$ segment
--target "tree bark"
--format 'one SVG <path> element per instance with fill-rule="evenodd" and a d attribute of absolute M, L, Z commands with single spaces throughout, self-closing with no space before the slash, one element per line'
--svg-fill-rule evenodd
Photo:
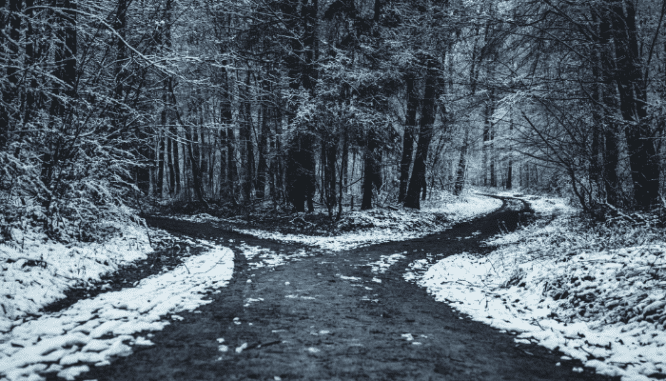
<path fill-rule="evenodd" d="M 227 171 L 228 177 L 227 182 L 229 193 L 231 199 L 234 204 L 236 203 L 236 184 L 238 177 L 237 161 L 236 152 L 236 141 L 234 129 L 230 127 L 226 128 L 226 133 L 227 159 Z"/>
<path fill-rule="evenodd" d="M 377 156 L 380 155 L 379 149 L 379 143 L 377 134 L 372 127 L 368 132 L 368 134 L 364 158 L 364 170 L 363 193 L 361 208 L 361 210 L 365 210 L 372 209 L 372 204 L 373 194 L 378 191 L 381 184 L 381 174 Z"/>
<path fill-rule="evenodd" d="M 465 137 L 460 151 L 460 155 L 456 172 L 456 178 L 454 186 L 454 195 L 460 195 L 464 189 L 466 173 L 467 161 L 467 155 L 469 140 L 469 129 L 465 129 Z"/>
<path fill-rule="evenodd" d="M 426 162 L 429 148 L 433 135 L 433 126 L 435 119 L 437 105 L 436 102 L 438 96 L 437 91 L 438 82 L 437 69 L 435 65 L 434 58 L 430 57 L 427 60 L 427 68 L 425 80 L 425 90 L 421 113 L 419 137 L 413 171 L 405 200 L 405 207 L 420 209 L 420 201 L 419 196 L 425 183 Z"/>
<path fill-rule="evenodd" d="M 118 0 L 113 28 L 117 34 L 116 49 L 116 54 L 114 72 L 114 98 L 115 102 L 114 107 L 115 111 L 113 117 L 113 122 L 116 130 L 115 133 L 119 133 L 123 129 L 123 125 L 125 120 L 123 106 L 125 94 L 124 88 L 128 77 L 128 72 L 125 67 L 128 63 L 128 59 L 124 40 L 126 39 L 127 11 L 131 0 Z"/>
<path fill-rule="evenodd" d="M 269 105 L 269 100 L 266 95 L 271 91 L 268 79 L 264 79 L 262 82 L 262 90 L 263 92 L 261 106 L 261 131 L 260 136 L 258 139 L 258 153 L 257 178 L 255 186 L 256 197 L 262 200 L 265 196 L 265 192 L 267 181 L 267 173 L 269 165 L 267 157 L 268 155 L 268 139 L 271 133 L 270 125 L 272 106 Z"/>
<path fill-rule="evenodd" d="M 418 104 L 418 96 L 415 89 L 415 77 L 413 73 L 408 73 L 405 79 L 407 94 L 407 106 L 403 139 L 403 146 L 400 167 L 400 177 L 399 194 L 398 201 L 403 202 L 406 196 L 409 179 L 409 174 L 412 163 L 413 155 L 414 133 L 416 126 L 416 116 Z"/>
<path fill-rule="evenodd" d="M 334 208 L 337 202 L 336 185 L 336 173 L 337 151 L 338 146 L 336 137 L 331 137 L 325 141 L 322 141 L 322 165 L 324 168 L 324 185 L 323 190 L 325 203 L 328 211 L 329 217 L 333 217 Z"/>
<path fill-rule="evenodd" d="M 250 73 L 248 69 L 246 81 L 244 89 L 246 95 L 242 98 L 244 103 L 241 105 L 243 118 L 243 123 L 241 124 L 240 135 L 242 151 L 241 153 L 242 157 L 243 176 L 242 187 L 244 202 L 248 206 L 251 200 L 252 188 L 254 177 L 254 146 L 252 136 L 253 123 L 251 111 L 250 78 Z"/>
<path fill-rule="evenodd" d="M 649 209 L 659 201 L 659 167 L 654 144 L 654 133 L 647 119 L 647 97 L 646 84 L 644 80 L 641 59 L 638 48 L 638 40 L 636 22 L 636 12 L 633 1 L 621 0 L 609 0 L 611 6 L 610 11 L 617 64 L 615 79 L 618 86 L 620 98 L 620 109 L 625 125 L 624 131 L 627 143 L 632 180 L 634 188 L 634 198 L 636 205 L 645 210 Z"/>
<path fill-rule="evenodd" d="M 310 3 L 301 0 L 299 20 L 296 20 L 297 14 L 296 2 L 290 1 L 285 2 L 284 8 L 291 17 L 290 25 L 295 28 L 300 25 L 303 31 L 300 41 L 292 39 L 293 53 L 285 60 L 287 61 L 290 89 L 297 91 L 302 86 L 313 97 L 318 76 L 317 61 L 317 27 L 318 1 L 314 0 Z M 317 122 L 313 122 L 296 127 L 297 131 L 290 143 L 288 153 L 286 174 L 288 201 L 294 206 L 294 210 L 298 212 L 304 211 L 306 203 L 310 212 L 314 211 L 313 199 L 316 186 L 314 142 L 313 125 Z M 289 112 L 289 119 L 290 125 L 295 115 L 295 106 Z M 294 56 L 302 51 L 302 57 Z"/>

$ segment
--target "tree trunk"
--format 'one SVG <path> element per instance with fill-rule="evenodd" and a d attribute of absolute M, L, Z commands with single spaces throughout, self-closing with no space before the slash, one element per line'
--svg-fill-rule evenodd
<path fill-rule="evenodd" d="M 160 171 L 162 175 L 161 184 L 162 184 L 161 191 L 161 198 L 164 199 L 168 198 L 170 195 L 170 191 L 169 187 L 170 183 L 170 170 L 169 166 L 170 160 L 169 156 L 170 152 L 170 144 L 168 135 L 166 131 L 164 131 L 164 135 L 162 141 L 162 149 L 161 151 L 163 156 L 161 162 L 162 169 Z"/>
<path fill-rule="evenodd" d="M 643 79 L 642 63 L 638 48 L 638 41 L 636 23 L 636 13 L 633 1 L 621 0 L 609 0 L 611 4 L 611 19 L 613 27 L 613 39 L 615 47 L 617 63 L 617 69 L 615 79 L 617 83 L 620 97 L 620 111 L 626 125 L 624 129 L 629 156 L 635 203 L 642 209 L 649 209 L 659 201 L 659 167 L 654 144 L 654 133 L 647 119 L 647 98 L 646 85 Z"/>
<path fill-rule="evenodd" d="M 115 111 L 113 115 L 113 123 L 116 130 L 114 133 L 121 133 L 125 120 L 123 106 L 125 94 L 124 87 L 129 75 L 128 71 L 125 66 L 128 64 L 128 60 L 125 43 L 126 35 L 127 13 L 129 5 L 129 0 L 118 0 L 113 28 L 117 34 L 115 63 L 114 72 L 115 77 L 114 80 L 114 107 Z"/>
<path fill-rule="evenodd" d="M 38 89 L 38 83 L 36 74 L 31 74 L 28 87 L 26 90 L 26 97 L 24 113 L 24 123 L 30 123 L 33 119 L 37 110 L 43 107 L 42 98 Z M 26 66 L 31 67 L 37 64 L 41 56 L 40 44 L 36 44 L 39 39 L 32 22 L 28 21 L 26 27 L 26 45 L 25 49 L 26 59 Z M 34 0 L 25 0 L 25 4 L 27 9 L 26 17 L 31 21 L 35 16 L 36 10 L 31 8 L 34 6 Z M 2 45 L 2 39 L 0 36 L 0 45 Z M 0 126 L 3 126 L 2 121 L 0 121 Z M 0 105 L 0 114 L 2 114 L 1 107 Z M 0 135 L 0 140 L 3 138 Z M 1 141 L 0 146 L 2 146 Z"/>
<path fill-rule="evenodd" d="M 460 157 L 458 162 L 458 166 L 456 172 L 456 178 L 453 191 L 454 195 L 460 195 L 464 189 L 466 173 L 467 161 L 467 155 L 469 140 L 469 129 L 465 129 L 465 137 L 460 152 Z"/>
<path fill-rule="evenodd" d="M 252 186 L 254 178 L 254 146 L 252 136 L 253 123 L 251 111 L 250 78 L 250 73 L 248 69 L 246 84 L 244 88 L 245 92 L 245 96 L 242 98 L 244 103 L 241 105 L 243 120 L 240 131 L 242 164 L 243 174 L 242 187 L 244 203 L 248 206 L 251 200 Z"/>
<path fill-rule="evenodd" d="M 284 170 L 281 139 L 280 138 L 282 130 L 282 115 L 280 111 L 277 107 L 273 107 L 273 121 L 275 129 L 270 145 L 271 145 L 271 151 L 274 156 L 270 163 L 271 194 L 275 205 L 284 201 L 285 188 L 284 187 Z"/>
<path fill-rule="evenodd" d="M 258 140 L 258 155 L 257 178 L 255 187 L 256 197 L 262 200 L 265 196 L 265 191 L 267 180 L 267 176 L 268 166 L 267 162 L 268 150 L 268 138 L 271 132 L 269 123 L 271 118 L 271 107 L 268 102 L 268 98 L 264 95 L 262 95 L 261 112 L 261 135 Z M 270 86 L 268 80 L 266 79 L 262 81 L 263 84 L 262 89 L 264 94 L 268 94 L 270 90 Z"/>
<path fill-rule="evenodd" d="M 409 173 L 413 157 L 414 133 L 416 126 L 416 116 L 418 104 L 418 95 L 415 89 L 415 77 L 413 73 L 408 73 L 405 79 L 407 94 L 407 106 L 403 139 L 403 147 L 400 165 L 399 194 L 398 201 L 403 202 L 407 191 L 407 187 L 409 180 Z"/>
<path fill-rule="evenodd" d="M 381 178 L 380 168 L 377 157 L 381 153 L 378 151 L 379 145 L 377 134 L 372 127 L 368 132 L 366 147 L 364 158 L 364 170 L 363 193 L 361 208 L 361 210 L 365 210 L 372 209 L 372 204 L 373 194 L 378 190 L 377 185 L 381 186 L 381 180 L 377 180 Z"/>
<path fill-rule="evenodd" d="M 187 128 L 185 128 L 186 138 L 187 141 L 191 143 L 188 144 L 189 150 L 189 157 L 192 168 L 193 182 L 194 189 L 196 197 L 201 203 L 206 204 L 204 197 L 202 178 L 202 172 L 197 159 L 199 147 L 198 149 L 199 144 L 198 139 L 192 140 L 197 135 L 195 130 L 192 134 L 189 133 Z"/>
<path fill-rule="evenodd" d="M 293 206 L 295 212 L 304 212 L 306 204 L 311 212 L 314 209 L 312 199 L 315 187 L 315 165 L 313 148 L 313 138 L 306 132 L 300 132 L 291 142 L 287 157 L 287 172 L 286 170 L 288 200 Z"/>
<path fill-rule="evenodd" d="M 322 160 L 321 162 L 324 169 L 324 187 L 323 185 L 324 200 L 328 211 L 329 217 L 333 217 L 334 208 L 337 202 L 336 185 L 336 173 L 337 149 L 337 139 L 331 137 L 325 141 L 322 141 Z"/>
<path fill-rule="evenodd" d="M 236 185 L 238 178 L 237 156 L 236 151 L 236 141 L 235 132 L 233 128 L 226 128 L 226 140 L 228 157 L 227 161 L 228 169 L 228 185 L 229 193 L 235 205 L 236 202 Z"/>
<path fill-rule="evenodd" d="M 342 154 L 340 166 L 339 185 L 339 191 L 338 210 L 336 218 L 338 220 L 341 218 L 343 205 L 344 195 L 349 192 L 347 188 L 348 178 L 349 147 L 349 131 L 346 123 L 343 129 L 342 150 Z"/>
<path fill-rule="evenodd" d="M 496 187 L 497 185 L 495 173 L 495 168 L 494 137 L 493 125 L 492 120 L 494 112 L 494 92 L 492 88 L 489 92 L 489 96 L 485 103 L 484 122 L 483 138 L 484 182 L 484 186 Z"/>
<path fill-rule="evenodd" d="M 317 66 L 317 40 L 316 36 L 317 24 L 318 2 L 314 0 L 309 4 L 301 0 L 299 15 L 299 5 L 297 1 L 288 0 L 283 2 L 281 7 L 287 18 L 286 25 L 291 30 L 302 30 L 301 39 L 290 39 L 292 51 L 285 59 L 290 89 L 295 92 L 299 90 L 301 85 L 313 97 L 318 74 Z M 314 211 L 313 197 L 316 187 L 314 141 L 312 126 L 315 122 L 293 127 L 296 131 L 290 140 L 287 152 L 285 177 L 287 194 L 287 201 L 293 205 L 294 211 L 303 213 L 306 203 L 310 211 Z M 288 121 L 291 126 L 298 106 L 291 104 L 288 110 Z"/>
<path fill-rule="evenodd" d="M 436 106 L 438 80 L 437 76 L 438 72 L 433 58 L 427 58 L 427 70 L 425 80 L 425 90 L 421 113 L 419 137 L 414 165 L 405 201 L 405 207 L 420 209 L 420 203 L 419 196 L 425 183 L 426 162 L 429 148 L 433 135 L 433 126 L 435 119 L 437 104 Z"/>

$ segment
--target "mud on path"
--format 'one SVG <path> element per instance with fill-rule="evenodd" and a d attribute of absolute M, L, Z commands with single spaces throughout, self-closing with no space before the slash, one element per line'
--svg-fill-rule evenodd
<path fill-rule="evenodd" d="M 608 380 L 587 369 L 582 373 L 573 372 L 572 367 L 582 365 L 574 361 L 562 361 L 559 354 L 535 345 L 516 344 L 510 335 L 464 317 L 445 304 L 437 302 L 423 289 L 402 278 L 410 263 L 423 258 L 431 262 L 462 251 L 483 252 L 480 241 L 499 232 L 514 229 L 519 220 L 525 218 L 521 207 L 508 203 L 498 212 L 421 239 L 382 244 L 338 253 L 328 253 L 307 249 L 308 256 L 274 268 L 258 267 L 256 257 L 248 261 L 241 253 L 240 245 L 258 246 L 288 253 L 299 251 L 299 246 L 278 244 L 216 229 L 209 225 L 158 219 L 149 220 L 151 224 L 182 234 L 216 240 L 232 248 L 236 254 L 233 280 L 220 293 L 209 295 L 215 301 L 191 313 L 180 313 L 184 320 L 175 322 L 150 338 L 156 346 L 140 348 L 132 355 L 82 375 L 84 379 L 111 380 L 413 380 Z M 406 252 L 405 256 L 382 274 L 374 274 L 368 265 L 382 256 Z M 229 346 L 226 352 L 220 351 L 220 345 Z"/>

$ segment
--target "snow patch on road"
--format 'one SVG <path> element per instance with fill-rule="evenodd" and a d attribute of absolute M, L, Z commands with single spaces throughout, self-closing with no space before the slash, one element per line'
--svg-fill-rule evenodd
<path fill-rule="evenodd" d="M 309 252 L 304 249 L 300 249 L 288 254 L 284 252 L 277 253 L 271 249 L 258 246 L 250 246 L 243 242 L 239 247 L 243 254 L 249 262 L 249 266 L 254 269 L 265 268 L 272 268 L 283 265 L 291 261 L 300 261 L 306 258 L 317 255 L 317 253 L 311 251 Z"/>
<path fill-rule="evenodd" d="M 207 253 L 187 259 L 172 271 L 143 279 L 136 287 L 105 293 L 91 299 L 82 300 L 61 312 L 49 314 L 15 325 L 9 333 L 0 335 L 0 374 L 3 380 L 40 380 L 43 373 L 57 372 L 60 377 L 72 378 L 89 369 L 86 364 L 107 365 L 112 357 L 130 355 L 132 345 L 152 345 L 149 339 L 135 334 L 140 332 L 160 330 L 169 323 L 168 316 L 183 311 L 191 311 L 212 301 L 205 299 L 207 292 L 226 285 L 233 273 L 233 254 L 231 250 L 208 243 L 212 250 Z"/>
<path fill-rule="evenodd" d="M 382 274 L 386 272 L 390 267 L 392 265 L 402 259 L 406 258 L 404 254 L 400 253 L 388 255 L 382 255 L 378 261 L 374 262 L 368 264 L 372 269 L 373 274 Z"/>

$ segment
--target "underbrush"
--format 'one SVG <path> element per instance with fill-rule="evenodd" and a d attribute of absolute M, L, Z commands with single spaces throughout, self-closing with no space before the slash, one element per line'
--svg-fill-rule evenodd
<path fill-rule="evenodd" d="M 457 197 L 442 195 L 431 202 L 425 202 L 421 211 L 407 208 L 389 206 L 365 211 L 354 211 L 345 213 L 339 221 L 331 219 L 323 209 L 312 213 L 285 214 L 281 213 L 259 213 L 227 218 L 215 217 L 209 214 L 187 215 L 173 216 L 179 219 L 201 223 L 213 223 L 219 227 L 232 230 L 260 238 L 286 242 L 298 243 L 333 251 L 346 250 L 370 244 L 410 239 L 420 237 L 450 228 L 453 224 L 489 213 L 501 207 L 502 202 L 496 199 L 470 194 Z"/>
<path fill-rule="evenodd" d="M 68 208 L 46 214 L 40 205 L 35 205 L 26 199 L 10 199 L 3 196 L 2 203 L 5 207 L 0 213 L 0 291 L 0 332 L 5 332 L 23 319 L 38 315 L 43 307 L 65 297 L 67 291 L 75 288 L 86 289 L 101 281 L 102 276 L 115 272 L 119 268 L 146 257 L 160 237 L 150 237 L 144 221 L 136 216 L 135 211 L 121 204 L 99 202 L 95 209 L 76 209 L 71 202 Z"/>
<path fill-rule="evenodd" d="M 537 222 L 513 232 L 490 239 L 485 243 L 494 250 L 486 255 L 465 253 L 446 258 L 431 267 L 420 282 L 439 300 L 444 301 L 476 320 L 517 334 L 517 343 L 537 343 L 553 350 L 558 349 L 565 354 L 563 360 L 577 359 L 601 373 L 612 376 L 622 376 L 622 380 L 647 380 L 651 378 L 666 378 L 666 238 L 657 219 L 645 216 L 625 216 L 603 223 L 593 222 L 574 213 L 554 214 L 535 207 L 542 218 Z"/>
<path fill-rule="evenodd" d="M 252 210 L 247 210 L 243 213 L 234 212 L 229 205 L 217 206 L 210 204 L 208 208 L 199 203 L 169 204 L 154 210 L 154 214 L 174 215 L 181 219 L 197 222 L 214 222 L 224 224 L 231 228 L 256 229 L 284 234 L 299 234 L 328 237 L 354 232 L 361 233 L 376 230 L 390 230 L 398 232 L 410 232 L 436 230 L 448 225 L 452 222 L 457 222 L 484 214 L 501 206 L 501 201 L 484 197 L 479 197 L 471 193 L 460 196 L 454 196 L 447 192 L 439 192 L 430 196 L 427 201 L 423 201 L 421 210 L 405 208 L 398 204 L 381 205 L 369 210 L 350 210 L 347 204 L 339 219 L 329 216 L 327 211 L 323 206 L 315 203 L 315 212 L 293 213 L 274 208 L 271 202 L 256 204 Z"/>
<path fill-rule="evenodd" d="M 604 324 L 636 322 L 644 321 L 658 324 L 666 329 L 666 245 L 662 228 L 649 223 L 635 224 L 622 220 L 606 224 L 594 223 L 575 217 L 564 217 L 545 224 L 538 224 L 487 242 L 500 247 L 489 258 L 493 263 L 493 270 L 504 280 L 503 287 L 523 287 L 537 283 L 543 286 L 542 295 L 554 299 L 556 307 L 553 312 L 557 319 L 564 322 L 586 321 Z"/>

